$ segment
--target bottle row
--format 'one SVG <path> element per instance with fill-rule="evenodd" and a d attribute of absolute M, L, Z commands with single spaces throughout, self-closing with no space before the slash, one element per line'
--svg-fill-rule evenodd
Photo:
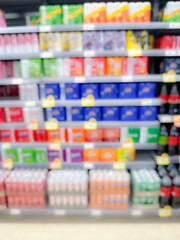
<path fill-rule="evenodd" d="M 132 138 L 135 143 L 157 143 L 159 138 L 159 128 L 145 127 L 142 126 L 141 128 L 134 128 L 122 127 L 121 129 L 117 128 L 98 129 L 94 130 L 86 130 L 82 128 L 73 128 L 65 129 L 63 128 L 55 130 L 50 130 L 40 129 L 36 130 L 20 129 L 0 129 L 0 141 L 3 142 L 54 142 L 58 141 L 65 142 L 118 142 L 121 140 L 122 142 L 128 139 L 128 138 Z"/>

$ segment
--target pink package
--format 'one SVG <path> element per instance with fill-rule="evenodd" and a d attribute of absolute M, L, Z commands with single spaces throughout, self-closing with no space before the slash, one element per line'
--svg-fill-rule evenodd
<path fill-rule="evenodd" d="M 4 54 L 5 53 L 5 49 L 4 38 L 1 34 L 0 37 L 0 54 Z"/>
<path fill-rule="evenodd" d="M 25 48 L 25 42 L 24 35 L 22 34 L 18 34 L 18 45 L 19 53 L 24 53 L 26 51 Z"/>
<path fill-rule="evenodd" d="M 32 35 L 31 33 L 31 38 L 32 48 L 33 52 L 38 52 L 39 50 L 39 45 L 38 34 L 37 33 L 33 33 Z"/>
<path fill-rule="evenodd" d="M 10 35 L 4 35 L 5 52 L 8 54 L 10 54 L 12 52 L 11 49 L 11 40 Z"/>
<path fill-rule="evenodd" d="M 6 73 L 7 77 L 12 78 L 10 77 L 14 77 L 13 70 L 13 62 L 11 61 L 7 61 L 6 63 L 5 61 Z"/>
<path fill-rule="evenodd" d="M 32 44 L 31 35 L 30 34 L 26 34 L 24 35 L 25 43 L 25 51 L 28 51 L 26 52 L 31 53 L 33 48 L 32 49 Z"/>
<path fill-rule="evenodd" d="M 4 62 L 2 61 L 0 61 L 0 78 L 6 77 L 4 75 L 5 68 L 4 65 Z"/>
<path fill-rule="evenodd" d="M 9 37 L 11 37 L 11 43 L 12 49 L 12 53 L 18 53 L 18 44 L 17 35 L 13 34 Z"/>
<path fill-rule="evenodd" d="M 2 27 L 6 27 L 7 26 L 6 23 L 4 13 L 0 8 L 0 29 Z"/>
<path fill-rule="evenodd" d="M 7 86 L 0 86 L 0 97 L 6 97 L 7 95 Z"/>
<path fill-rule="evenodd" d="M 85 58 L 85 76 L 101 76 L 105 75 L 105 57 L 95 57 L 91 58 Z"/>

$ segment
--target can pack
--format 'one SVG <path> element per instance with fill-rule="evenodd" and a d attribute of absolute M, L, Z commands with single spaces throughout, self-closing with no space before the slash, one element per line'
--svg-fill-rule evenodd
<path fill-rule="evenodd" d="M 96 121 L 100 121 L 101 119 L 101 108 L 99 107 L 86 107 L 83 109 L 84 113 L 84 121 L 88 121 L 92 118 L 96 119 Z"/>
<path fill-rule="evenodd" d="M 142 106 L 144 107 L 139 107 L 139 120 L 142 121 L 155 121 L 157 118 L 157 107 L 155 106 Z"/>
<path fill-rule="evenodd" d="M 65 86 L 65 95 L 66 99 L 80 99 L 80 85 L 76 83 L 66 83 Z"/>
<path fill-rule="evenodd" d="M 118 85 L 114 83 L 103 83 L 101 84 L 100 85 L 100 98 L 105 99 L 113 99 L 117 98 L 118 89 Z"/>
<path fill-rule="evenodd" d="M 156 87 L 156 83 L 139 83 L 138 86 L 138 98 L 153 98 L 155 97 Z"/>
<path fill-rule="evenodd" d="M 60 85 L 57 83 L 51 83 L 47 84 L 39 84 L 39 91 L 40 99 L 44 99 L 48 97 L 49 96 L 53 96 L 55 100 L 60 99 Z"/>
<path fill-rule="evenodd" d="M 104 34 L 104 49 L 107 50 L 125 50 L 126 48 L 126 32 L 124 31 L 105 31 Z"/>
<path fill-rule="evenodd" d="M 120 108 L 118 107 L 102 107 L 102 120 L 105 121 L 118 121 L 120 120 L 119 116 L 120 118 L 119 111 L 120 113 Z"/>
<path fill-rule="evenodd" d="M 120 115 L 121 121 L 137 121 L 138 117 L 138 108 L 133 106 L 127 106 L 129 107 L 124 106 L 122 107 L 121 107 L 120 111 Z"/>
<path fill-rule="evenodd" d="M 136 98 L 137 94 L 137 84 L 135 83 L 120 83 L 119 86 L 119 98 L 125 99 L 129 99 Z"/>
<path fill-rule="evenodd" d="M 43 25 L 55 25 L 62 24 L 62 7 L 59 5 L 50 5 L 46 6 L 40 6 L 39 10 L 40 16 L 40 23 Z"/>
<path fill-rule="evenodd" d="M 66 24 L 82 24 L 83 22 L 83 5 L 79 4 L 75 5 L 63 5 L 63 23 Z"/>
<path fill-rule="evenodd" d="M 85 58 L 85 76 L 101 76 L 105 75 L 105 58 L 103 57 L 93 57 L 91 58 Z"/>
<path fill-rule="evenodd" d="M 81 98 L 85 98 L 90 95 L 91 95 L 96 99 L 100 98 L 99 97 L 99 85 L 95 83 L 91 83 L 93 84 L 81 84 Z"/>
<path fill-rule="evenodd" d="M 96 32 L 98 31 L 86 31 L 84 32 L 83 33 L 83 50 L 103 50 L 104 48 L 104 33 L 101 31 Z"/>
<path fill-rule="evenodd" d="M 50 121 L 53 118 L 58 119 L 56 120 L 60 122 L 62 121 L 66 121 L 66 108 L 64 107 L 53 107 L 51 108 L 46 108 L 44 109 L 45 113 L 45 117 L 46 121 Z"/>
<path fill-rule="evenodd" d="M 72 107 L 71 110 L 71 117 L 72 121 L 83 121 L 84 117 L 83 116 L 83 108 L 81 107 Z"/>

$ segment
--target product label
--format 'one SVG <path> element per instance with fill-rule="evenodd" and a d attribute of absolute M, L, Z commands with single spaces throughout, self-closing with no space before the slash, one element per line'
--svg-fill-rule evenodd
<path fill-rule="evenodd" d="M 85 121 L 84 124 L 84 129 L 90 130 L 94 130 L 97 129 L 97 124 L 96 119 L 92 118 L 88 121 Z"/>
<path fill-rule="evenodd" d="M 152 100 L 150 99 L 144 99 L 142 100 L 141 101 L 141 105 L 144 105 L 142 106 L 147 105 L 152 105 Z"/>
<path fill-rule="evenodd" d="M 165 56 L 176 56 L 177 54 L 176 50 L 165 50 Z"/>
<path fill-rule="evenodd" d="M 159 209 L 159 216 L 162 217 L 170 217 L 171 215 L 171 208 L 172 207 L 168 206 L 163 207 L 165 208 Z"/>
<path fill-rule="evenodd" d="M 87 96 L 86 98 L 82 98 L 81 100 L 82 104 L 82 106 L 86 107 L 90 107 L 95 105 L 95 101 L 93 96 L 91 95 Z"/>
<path fill-rule="evenodd" d="M 86 31 L 91 31 L 95 29 L 95 25 L 93 24 L 83 24 L 83 30 Z"/>
<path fill-rule="evenodd" d="M 95 51 L 93 51 L 87 50 L 89 51 L 84 51 L 84 57 L 95 57 Z"/>
<path fill-rule="evenodd" d="M 46 98 L 48 99 L 43 99 L 42 102 L 42 107 L 45 108 L 54 107 L 55 105 L 55 101 L 54 96 L 50 95 Z"/>
<path fill-rule="evenodd" d="M 178 137 L 176 136 L 169 136 L 168 139 L 168 145 L 176 146 L 178 143 Z"/>
<path fill-rule="evenodd" d="M 61 146 L 61 142 L 58 140 L 54 140 L 56 141 L 52 141 L 48 143 L 48 149 L 53 150 L 60 150 Z"/>
<path fill-rule="evenodd" d="M 27 101 L 25 105 L 29 107 L 33 107 L 36 106 L 36 102 L 34 101 L 28 101 L 28 103 Z"/>
<path fill-rule="evenodd" d="M 159 165 L 169 165 L 170 163 L 169 155 L 165 153 L 164 152 L 161 156 L 157 156 L 156 161 L 158 166 Z"/>
<path fill-rule="evenodd" d="M 161 145 L 167 145 L 168 141 L 168 137 L 166 136 L 160 136 L 159 138 L 159 142 L 157 142 Z"/>
<path fill-rule="evenodd" d="M 10 159 L 6 159 L 6 160 L 2 162 L 2 168 L 8 169 L 12 169 L 13 167 L 13 160 L 9 158 Z"/>
<path fill-rule="evenodd" d="M 113 162 L 113 169 L 116 170 L 125 170 L 126 168 L 126 163 L 124 162 Z"/>
<path fill-rule="evenodd" d="M 176 116 L 173 116 L 174 126 L 176 127 L 180 127 L 180 115 Z"/>
<path fill-rule="evenodd" d="M 11 148 L 11 144 L 9 143 L 4 143 L 6 144 L 2 144 L 2 148 L 6 149 Z"/>
<path fill-rule="evenodd" d="M 50 32 L 51 30 L 51 26 L 40 26 L 39 29 L 40 32 Z"/>
<path fill-rule="evenodd" d="M 130 138 L 126 140 L 127 141 L 121 142 L 121 148 L 124 149 L 134 149 L 134 144 L 133 139 Z"/>
<path fill-rule="evenodd" d="M 132 82 L 133 81 L 133 77 L 131 76 L 122 76 L 122 82 Z"/>
<path fill-rule="evenodd" d="M 49 169 L 53 170 L 54 169 L 60 169 L 61 167 L 61 162 L 59 158 L 55 158 L 54 160 L 49 162 Z"/>
<path fill-rule="evenodd" d="M 42 58 L 53 58 L 54 56 L 53 52 L 45 51 L 41 53 L 40 56 Z"/>
<path fill-rule="evenodd" d="M 85 77 L 75 77 L 74 80 L 75 83 L 84 83 L 85 81 Z"/>
<path fill-rule="evenodd" d="M 128 52 L 128 57 L 133 57 L 142 56 L 142 49 L 129 49 Z"/>
<path fill-rule="evenodd" d="M 50 121 L 46 121 L 45 124 L 45 129 L 48 130 L 57 130 L 58 128 L 58 123 L 57 119 L 51 119 Z"/>
<path fill-rule="evenodd" d="M 167 83 L 168 82 L 176 82 L 176 74 L 174 70 L 170 70 L 170 71 L 167 72 L 169 73 L 163 73 L 163 82 Z"/>
<path fill-rule="evenodd" d="M 169 24 L 169 28 L 174 29 L 180 29 L 180 23 L 178 22 L 172 22 L 170 23 Z"/>
<path fill-rule="evenodd" d="M 27 128 L 33 130 L 38 130 L 38 124 L 37 120 L 32 120 L 28 125 L 27 123 Z"/>

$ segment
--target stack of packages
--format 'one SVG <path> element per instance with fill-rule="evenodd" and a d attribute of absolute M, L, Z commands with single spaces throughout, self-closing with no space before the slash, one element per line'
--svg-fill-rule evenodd
<path fill-rule="evenodd" d="M 91 170 L 90 173 L 90 206 L 91 208 L 110 209 L 128 209 L 129 204 L 130 184 L 130 177 L 128 172 L 126 171 L 101 170 Z"/>
<path fill-rule="evenodd" d="M 8 204 L 8 208 L 45 208 L 45 198 L 46 182 L 47 170 L 37 169 L 16 169 L 14 170 L 13 170 L 5 181 L 6 192 Z"/>
<path fill-rule="evenodd" d="M 49 204 L 51 208 L 77 208 L 75 209 L 83 208 L 87 208 L 88 206 L 88 176 L 86 171 L 84 170 L 76 170 L 72 170 L 50 171 L 48 175 L 48 179 L 47 186 L 48 192 Z"/>
<path fill-rule="evenodd" d="M 150 170 L 143 169 L 139 170 L 132 170 L 132 174 L 131 172 L 132 177 L 133 197 L 133 208 L 136 209 L 151 209 L 158 208 L 159 206 L 160 187 L 161 181 L 156 171 L 154 170 Z"/>
<path fill-rule="evenodd" d="M 159 16 L 160 20 L 167 22 L 179 22 L 180 20 L 180 1 L 169 1 L 169 3 L 168 1 L 162 10 L 161 8 L 161 10 L 158 16 Z"/>
<path fill-rule="evenodd" d="M 2 170 L 1 168 L 0 173 L 0 209 L 2 209 L 6 208 L 6 200 L 5 185 L 5 180 L 8 176 L 10 172 L 7 170 Z"/>

